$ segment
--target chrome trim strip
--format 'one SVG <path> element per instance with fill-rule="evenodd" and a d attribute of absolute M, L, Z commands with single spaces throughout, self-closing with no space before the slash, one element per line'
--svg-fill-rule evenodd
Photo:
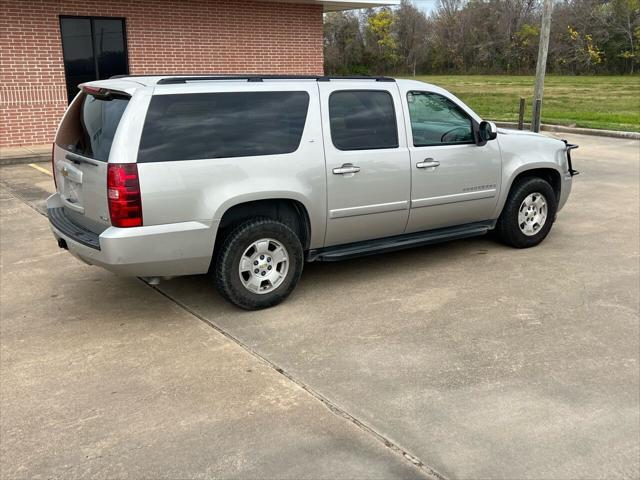
<path fill-rule="evenodd" d="M 394 202 L 361 206 L 329 210 L 329 218 L 341 218 L 354 216 L 371 214 L 405 210 L 409 208 L 409 201 L 400 201 Z"/>
<path fill-rule="evenodd" d="M 469 201 L 487 198 L 495 197 L 497 189 L 490 189 L 484 190 L 442 196 L 417 199 L 411 201 L 411 208 L 417 208 L 445 204 Z"/>

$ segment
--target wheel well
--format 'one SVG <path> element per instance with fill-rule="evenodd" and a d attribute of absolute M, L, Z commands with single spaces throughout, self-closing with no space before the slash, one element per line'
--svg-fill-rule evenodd
<path fill-rule="evenodd" d="M 554 191 L 557 200 L 559 201 L 561 192 L 561 178 L 559 173 L 555 170 L 551 168 L 542 168 L 538 169 L 533 169 L 519 173 L 512 183 L 511 190 L 519 182 L 526 178 L 536 177 L 546 180 L 551 186 Z"/>
<path fill-rule="evenodd" d="M 223 215 L 219 225 L 216 240 L 216 249 L 228 231 L 245 220 L 252 217 L 268 217 L 279 221 L 289 226 L 299 237 L 304 250 L 308 250 L 310 239 L 310 223 L 307 211 L 303 204 L 297 201 L 289 199 L 267 199 L 242 203 L 229 208 Z"/>

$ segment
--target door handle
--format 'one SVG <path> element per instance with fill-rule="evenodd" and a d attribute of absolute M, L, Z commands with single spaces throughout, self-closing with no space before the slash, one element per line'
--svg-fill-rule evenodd
<path fill-rule="evenodd" d="M 71 161 L 76 164 L 83 164 L 81 163 L 87 164 L 93 166 L 98 166 L 98 164 L 81 156 L 71 153 L 67 153 L 65 156 L 66 159 Z"/>
<path fill-rule="evenodd" d="M 332 170 L 333 174 L 340 175 L 348 174 L 352 174 L 356 173 L 360 171 L 360 167 L 352 165 L 353 164 L 347 163 L 338 168 L 335 168 Z"/>
<path fill-rule="evenodd" d="M 425 160 L 416 164 L 416 167 L 421 169 L 438 167 L 440 165 L 440 161 L 436 161 L 432 158 L 426 158 Z"/>

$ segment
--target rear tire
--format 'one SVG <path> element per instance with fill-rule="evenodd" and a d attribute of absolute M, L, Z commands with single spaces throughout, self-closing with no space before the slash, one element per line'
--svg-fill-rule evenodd
<path fill-rule="evenodd" d="M 267 218 L 252 218 L 242 223 L 235 228 L 224 238 L 215 260 L 213 272 L 216 287 L 223 297 L 240 308 L 248 310 L 257 310 L 277 305 L 289 296 L 297 284 L 301 275 L 303 266 L 303 249 L 299 238 L 290 227 L 283 223 Z"/>
<path fill-rule="evenodd" d="M 554 190 L 548 182 L 538 177 L 531 177 L 520 180 L 512 188 L 496 226 L 496 232 L 500 241 L 515 248 L 527 248 L 535 246 L 542 242 L 548 234 L 553 224 L 556 215 L 558 202 Z"/>

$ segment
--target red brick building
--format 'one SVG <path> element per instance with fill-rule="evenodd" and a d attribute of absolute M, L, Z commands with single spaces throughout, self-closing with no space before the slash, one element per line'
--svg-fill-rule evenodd
<path fill-rule="evenodd" d="M 204 0 L 3 0 L 0 21 L 0 147 L 47 143 L 51 141 L 60 118 L 80 82 L 120 74 L 177 73 L 280 73 L 321 74 L 323 70 L 323 12 L 398 3 L 398 0 Z"/>

